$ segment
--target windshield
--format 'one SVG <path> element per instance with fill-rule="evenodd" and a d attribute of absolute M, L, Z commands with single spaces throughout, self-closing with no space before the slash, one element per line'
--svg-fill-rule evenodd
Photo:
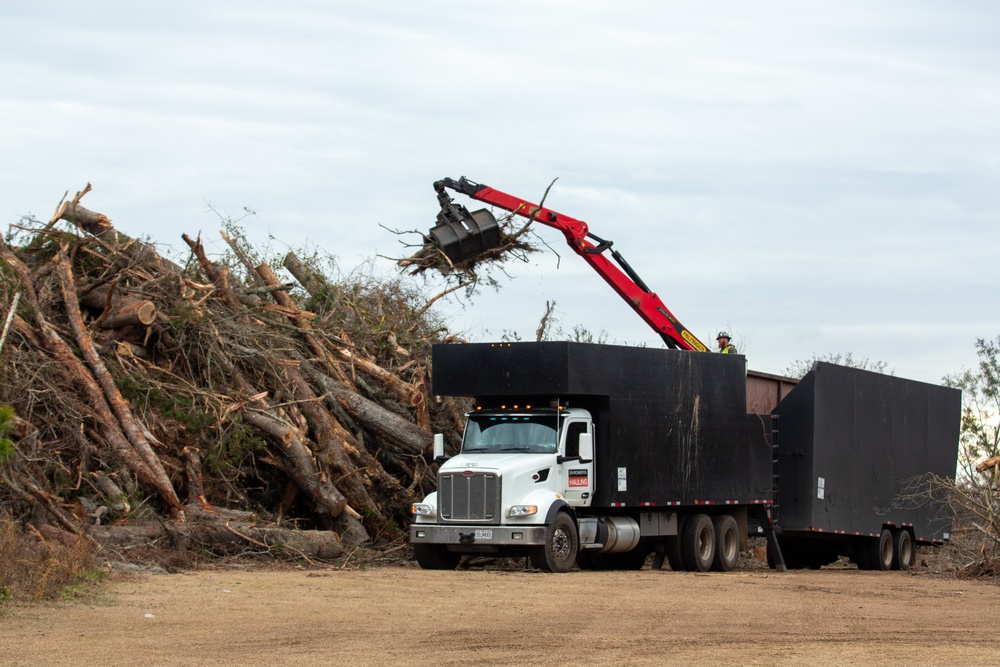
<path fill-rule="evenodd" d="M 556 417 L 552 415 L 519 415 L 507 414 L 501 415 L 475 414 L 469 416 L 462 447 L 462 453 L 491 453 L 512 452 L 535 453 L 556 453 L 557 447 Z"/>

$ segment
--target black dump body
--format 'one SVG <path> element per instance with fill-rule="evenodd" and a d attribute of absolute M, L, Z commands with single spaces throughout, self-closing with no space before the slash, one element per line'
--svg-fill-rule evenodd
<path fill-rule="evenodd" d="M 776 516 L 780 533 L 793 534 L 797 532 L 877 535 L 885 524 L 912 525 L 915 538 L 921 541 L 938 541 L 946 538 L 951 524 L 943 507 L 933 504 L 917 505 L 902 498 L 910 481 L 930 473 L 951 479 L 955 474 L 961 407 L 961 391 L 827 363 L 818 363 L 777 406 L 775 424 L 778 455 L 778 491 Z"/>
<path fill-rule="evenodd" d="M 769 417 L 746 414 L 745 361 L 743 356 L 564 342 L 434 345 L 432 391 L 437 395 L 470 396 L 485 404 L 516 400 L 544 405 L 557 398 L 564 405 L 589 409 L 594 419 L 597 465 L 594 507 L 626 507 L 738 503 L 763 503 L 772 499 L 772 454 Z"/>

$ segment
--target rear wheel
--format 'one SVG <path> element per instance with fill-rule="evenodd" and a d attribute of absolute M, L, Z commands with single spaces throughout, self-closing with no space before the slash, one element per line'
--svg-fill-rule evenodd
<path fill-rule="evenodd" d="M 536 568 L 551 572 L 568 572 L 576 562 L 578 549 L 578 535 L 575 522 L 569 515 L 563 512 L 559 512 L 547 529 L 546 540 L 544 545 L 533 547 L 530 553 L 531 562 Z"/>
<path fill-rule="evenodd" d="M 900 528 L 894 534 L 893 544 L 895 555 L 893 563 L 893 569 L 902 570 L 909 570 L 915 561 L 915 547 L 912 536 L 906 528 Z"/>
<path fill-rule="evenodd" d="M 719 515 L 714 518 L 715 540 L 715 554 L 712 565 L 712 569 L 718 571 L 732 571 L 737 565 L 739 554 L 740 537 L 737 522 L 731 515 Z"/>
<path fill-rule="evenodd" d="M 710 570 L 715 557 L 716 545 L 714 524 L 709 516 L 704 514 L 697 514 L 688 518 L 685 524 L 682 540 L 682 554 L 685 566 L 687 570 L 706 572 Z"/>
<path fill-rule="evenodd" d="M 888 529 L 883 529 L 878 539 L 875 543 L 877 546 L 875 553 L 874 569 L 885 571 L 893 569 L 895 558 L 895 553 L 894 542 L 892 532 Z"/>
<path fill-rule="evenodd" d="M 435 544 L 414 544 L 413 549 L 416 561 L 422 569 L 435 570 L 454 570 L 458 565 L 461 558 L 462 554 L 449 551 L 446 546 Z"/>

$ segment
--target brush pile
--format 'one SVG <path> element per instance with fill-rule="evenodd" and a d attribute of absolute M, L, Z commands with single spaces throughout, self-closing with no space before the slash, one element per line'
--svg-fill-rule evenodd
<path fill-rule="evenodd" d="M 449 433 L 449 449 L 456 448 L 464 405 L 430 397 L 430 343 L 448 339 L 446 328 L 432 316 L 417 290 L 398 280 L 329 279 L 314 261 L 289 252 L 282 264 L 297 282 L 283 282 L 232 229 L 225 237 L 233 252 L 225 262 L 209 258 L 199 238 L 183 237 L 191 253 L 182 263 L 166 259 L 150 245 L 119 233 L 106 216 L 79 205 L 85 190 L 60 206 L 49 223 L 26 220 L 14 227 L 0 247 L 0 372 L 0 441 L 0 502 L 36 523 L 114 546 L 149 539 L 219 551 L 250 547 L 310 558 L 336 557 L 347 547 L 404 542 L 410 503 L 435 487 L 431 455 L 432 431 Z"/>

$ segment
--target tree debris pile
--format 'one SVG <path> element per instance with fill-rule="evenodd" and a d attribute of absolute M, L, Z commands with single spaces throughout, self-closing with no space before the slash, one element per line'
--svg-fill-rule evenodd
<path fill-rule="evenodd" d="M 289 252 L 282 263 L 299 284 L 284 283 L 232 229 L 224 237 L 232 249 L 232 259 L 212 260 L 199 239 L 183 236 L 191 255 L 180 265 L 160 255 L 154 247 L 117 232 L 107 217 L 79 205 L 83 192 L 61 206 L 47 225 L 29 219 L 14 227 L 0 249 L 0 303 L 5 324 L 0 344 L 0 403 L 13 407 L 0 416 L 0 502 L 61 530 L 115 544 L 154 525 L 158 536 L 205 548 L 235 540 L 255 548 L 285 544 L 284 554 L 330 558 L 349 546 L 402 541 L 411 503 L 435 486 L 431 432 L 459 433 L 464 405 L 448 400 L 435 402 L 430 394 L 429 343 L 447 338 L 446 328 L 430 314 L 417 292 L 400 281 L 330 280 L 310 261 Z M 313 529 L 313 542 L 279 532 L 292 527 Z"/>

